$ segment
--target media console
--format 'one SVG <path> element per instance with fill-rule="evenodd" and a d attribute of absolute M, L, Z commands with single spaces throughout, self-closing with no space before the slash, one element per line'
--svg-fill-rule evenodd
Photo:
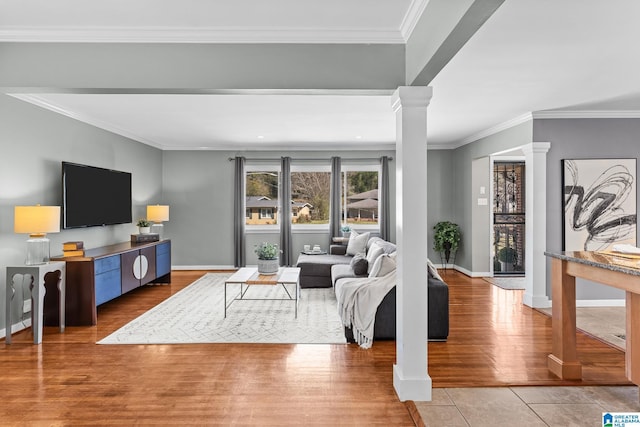
<path fill-rule="evenodd" d="M 86 250 L 83 257 L 55 257 L 51 260 L 66 261 L 66 325 L 71 326 L 95 325 L 97 321 L 97 306 L 150 282 L 171 283 L 171 240 L 164 240 L 154 242 L 140 243 L 125 242 Z M 57 313 L 48 316 L 45 312 L 45 325 L 57 324 L 58 317 Z M 49 307 L 56 307 L 57 301 L 45 301 L 45 310 Z"/>

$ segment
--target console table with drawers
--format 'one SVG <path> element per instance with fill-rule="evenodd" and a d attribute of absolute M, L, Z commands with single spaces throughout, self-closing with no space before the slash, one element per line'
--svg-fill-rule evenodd
<path fill-rule="evenodd" d="M 126 242 L 85 250 L 84 256 L 51 258 L 55 261 L 66 261 L 66 325 L 71 326 L 95 325 L 97 321 L 97 307 L 123 294 L 149 283 L 171 283 L 171 240 L 164 240 L 154 242 L 136 243 Z M 56 306 L 45 304 L 45 309 Z"/>

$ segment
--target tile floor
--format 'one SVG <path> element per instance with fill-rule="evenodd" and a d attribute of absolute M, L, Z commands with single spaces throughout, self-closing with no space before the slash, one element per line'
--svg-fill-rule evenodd
<path fill-rule="evenodd" d="M 472 427 L 489 426 L 557 426 L 562 427 L 577 426 L 582 427 L 595 426 L 602 427 L 602 412 L 640 412 L 640 404 L 637 386 L 585 386 L 583 387 L 511 387 L 489 388 L 434 388 L 431 402 L 416 402 L 416 406 L 426 426 L 468 426 Z"/>

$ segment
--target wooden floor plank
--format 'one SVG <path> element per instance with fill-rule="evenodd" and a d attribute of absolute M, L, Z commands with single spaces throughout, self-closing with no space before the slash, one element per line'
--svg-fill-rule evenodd
<path fill-rule="evenodd" d="M 173 271 L 171 285 L 146 286 L 99 307 L 97 327 L 70 327 L 61 335 L 55 327 L 46 327 L 42 345 L 33 345 L 30 329 L 13 334 L 13 344 L 0 347 L 1 384 L 0 391 L 0 418 L 3 424 L 90 424 L 109 425 L 136 424 L 226 425 L 231 424 L 290 425 L 415 425 L 406 406 L 396 398 L 392 382 L 392 367 L 395 360 L 395 342 L 375 342 L 371 350 L 363 350 L 355 345 L 205 344 L 166 345 L 95 345 L 98 341 L 200 277 L 204 272 Z M 562 381 L 548 372 L 545 360 L 551 348 L 551 322 L 549 317 L 521 305 L 522 291 L 505 291 L 480 279 L 473 279 L 456 272 L 442 272 L 450 286 L 450 335 L 447 343 L 429 343 L 428 365 L 434 387 L 594 384 L 629 384 L 624 375 L 624 353 L 583 334 L 578 333 L 578 352 L 583 366 L 583 381 Z"/>

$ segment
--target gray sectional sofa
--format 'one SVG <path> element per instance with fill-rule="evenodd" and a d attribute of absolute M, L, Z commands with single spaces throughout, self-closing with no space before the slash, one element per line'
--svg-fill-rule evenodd
<path fill-rule="evenodd" d="M 329 254 L 315 255 L 300 254 L 296 266 L 301 268 L 300 279 L 300 288 L 329 287 L 340 287 L 345 281 L 355 279 L 368 280 L 368 273 L 356 274 L 352 266 L 353 256 L 346 254 L 347 246 L 341 245 L 331 245 Z M 428 339 L 434 341 L 444 341 L 448 338 L 449 326 L 449 298 L 448 285 L 437 277 L 425 271 L 428 276 Z M 383 340 L 396 339 L 396 287 L 394 286 L 383 299 L 376 312 L 374 328 L 374 340 Z M 390 254 L 396 251 L 395 244 L 383 240 L 378 237 L 372 237 L 366 242 L 367 253 L 372 246 L 377 241 L 377 247 L 381 246 L 386 254 Z M 353 343 L 353 334 L 350 328 L 345 328 L 345 337 Z"/>

